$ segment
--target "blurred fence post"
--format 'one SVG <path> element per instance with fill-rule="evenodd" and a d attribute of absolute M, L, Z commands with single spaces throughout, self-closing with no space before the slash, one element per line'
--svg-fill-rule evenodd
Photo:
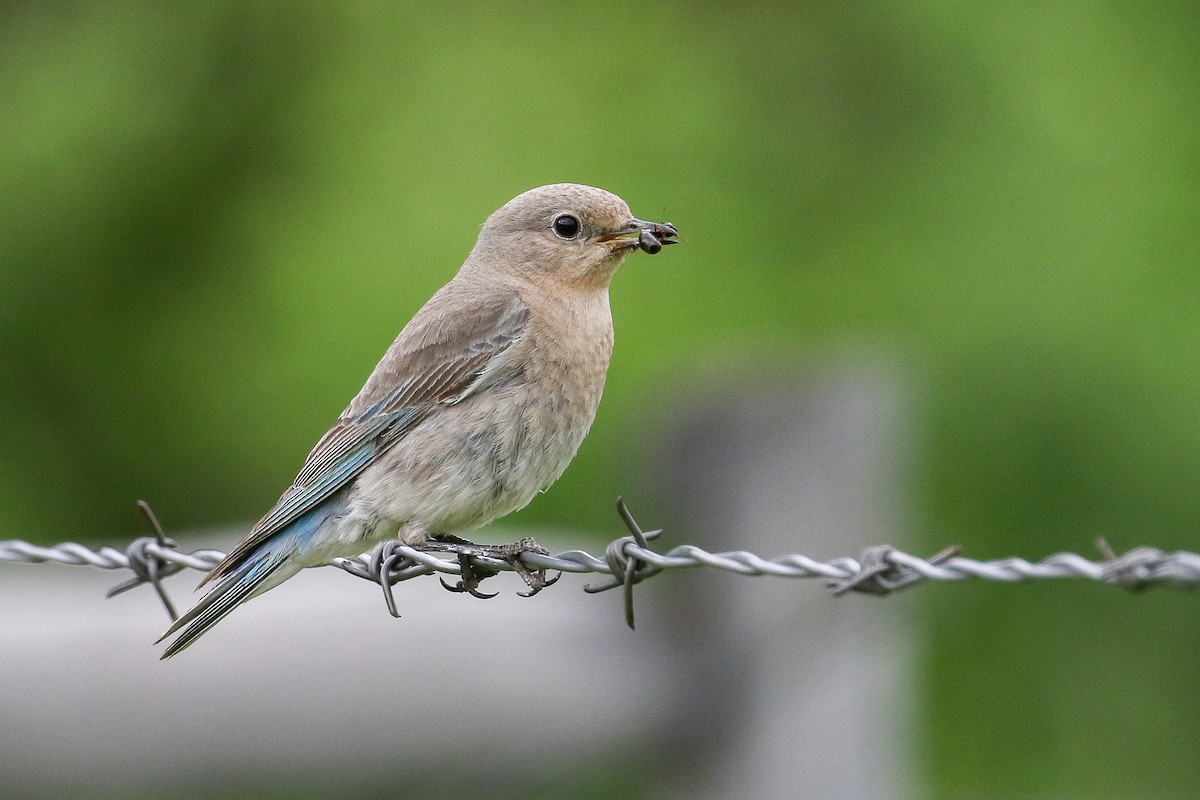
<path fill-rule="evenodd" d="M 673 599 L 673 627 L 684 639 L 685 683 L 694 693 L 678 721 L 680 768 L 666 794 L 692 798 L 900 798 L 911 795 L 911 646 L 897 598 L 833 597 L 811 584 L 703 575 Z M 768 388 L 713 389 L 703 406 L 686 412 L 664 444 L 662 491 L 671 508 L 664 522 L 703 548 L 714 550 L 747 549 L 766 556 L 797 552 L 823 557 L 858 553 L 864 546 L 887 543 L 903 546 L 905 463 L 911 458 L 904 387 L 885 361 L 857 360 L 811 374 L 798 384 Z"/>

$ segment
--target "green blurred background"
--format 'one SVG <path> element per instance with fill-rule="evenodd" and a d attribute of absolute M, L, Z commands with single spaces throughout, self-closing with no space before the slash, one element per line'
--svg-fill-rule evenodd
<path fill-rule="evenodd" d="M 784 366 L 847 345 L 899 354 L 918 389 L 918 546 L 960 543 L 975 558 L 1084 552 L 1103 534 L 1120 550 L 1139 545 L 1195 550 L 1200 500 L 1200 8 L 1196 3 L 927 3 L 555 3 L 433 6 L 402 3 L 24 3 L 0 9 L 0 539 L 125 541 L 142 532 L 132 500 L 148 498 L 172 530 L 249 522 L 270 505 L 405 321 L 462 261 L 485 215 L 522 189 L 556 180 L 592 183 L 620 193 L 640 216 L 676 222 L 686 243 L 656 258 L 632 258 L 612 287 L 618 345 L 604 402 L 592 434 L 566 476 L 515 521 L 613 535 L 612 498 L 647 490 L 647 421 L 668 419 L 683 393 L 703 393 L 703 377 L 735 357 Z M 972 584 L 923 588 L 920 777 L 933 797 L 1192 797 L 1200 787 L 1200 615 L 1194 595 L 1158 590 L 1138 597 L 1090 584 L 1015 587 Z"/>

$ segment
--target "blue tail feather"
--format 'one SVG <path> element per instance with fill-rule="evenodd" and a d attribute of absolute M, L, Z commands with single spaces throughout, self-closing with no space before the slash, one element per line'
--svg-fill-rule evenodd
<path fill-rule="evenodd" d="M 291 559 L 309 549 L 313 539 L 330 516 L 330 508 L 326 506 L 316 508 L 299 518 L 284 530 L 264 541 L 214 587 L 192 608 L 174 622 L 158 641 L 159 642 L 178 632 L 178 637 L 168 645 L 161 658 L 166 659 L 185 649 L 243 602 L 249 599 Z"/>

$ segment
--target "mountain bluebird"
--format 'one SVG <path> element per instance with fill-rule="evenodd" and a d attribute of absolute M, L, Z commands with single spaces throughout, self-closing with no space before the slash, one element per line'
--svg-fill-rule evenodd
<path fill-rule="evenodd" d="M 462 543 L 453 534 L 477 528 L 520 508 L 562 474 L 591 426 L 600 399 L 614 339 L 607 288 L 623 258 L 635 248 L 654 254 L 678 236 L 674 226 L 637 220 L 622 199 L 601 189 L 573 184 L 555 184 L 532 189 L 509 201 L 485 221 L 476 244 L 457 274 L 425 304 L 403 329 L 348 407 L 312 450 L 295 481 L 250 532 L 201 583 L 218 583 L 158 641 L 178 632 L 161 657 L 167 658 L 187 647 L 241 603 L 285 581 L 305 567 L 326 564 L 335 556 L 355 556 L 379 542 L 395 538 L 418 548 L 432 539 Z"/>

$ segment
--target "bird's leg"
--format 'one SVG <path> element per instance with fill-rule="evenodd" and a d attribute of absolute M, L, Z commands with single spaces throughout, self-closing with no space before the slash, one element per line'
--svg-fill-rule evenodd
<path fill-rule="evenodd" d="M 528 537 L 514 543 L 502 545 L 486 545 L 476 544 L 456 536 L 444 535 L 427 541 L 421 549 L 428 551 L 453 553 L 457 555 L 462 578 L 454 585 L 448 584 L 444 579 L 440 579 L 444 587 L 450 591 L 470 594 L 483 600 L 496 596 L 478 591 L 480 581 L 497 574 L 496 570 L 478 566 L 471 561 L 473 557 L 493 558 L 507 562 L 529 587 L 529 591 L 517 593 L 525 597 L 532 596 L 558 580 L 561 575 L 548 579 L 544 568 L 532 570 L 523 563 L 522 556 L 526 552 L 549 555 L 549 551 L 537 544 L 535 540 Z"/>

